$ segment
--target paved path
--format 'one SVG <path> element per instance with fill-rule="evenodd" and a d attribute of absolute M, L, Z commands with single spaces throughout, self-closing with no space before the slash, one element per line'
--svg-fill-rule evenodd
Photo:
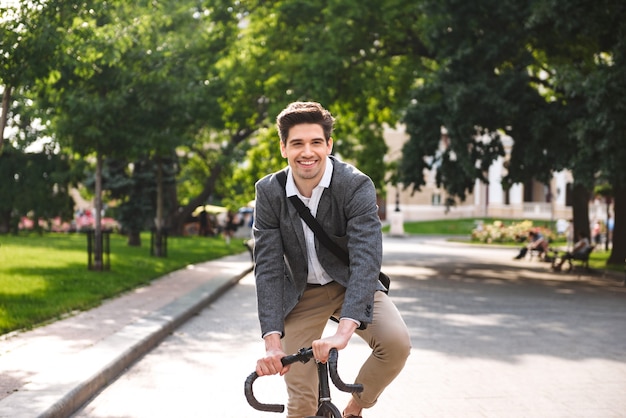
<path fill-rule="evenodd" d="M 418 417 L 626 417 L 626 291 L 619 279 L 550 273 L 546 264 L 535 261 L 510 261 L 515 250 L 476 247 L 419 238 L 385 238 L 385 271 L 393 277 L 392 296 L 411 329 L 413 349 L 405 370 L 383 395 L 377 405 L 365 413 L 366 418 Z M 178 329 L 74 416 L 79 417 L 272 417 L 281 415 L 254 411 L 245 403 L 242 392 L 243 382 L 263 348 L 256 319 L 253 277 L 248 275 L 220 298 Z M 367 347 L 357 338 L 340 354 L 340 370 L 349 381 L 368 352 Z M 260 400 L 281 403 L 285 401 L 281 378 L 270 377 L 257 380 L 255 392 Z M 346 395 L 334 392 L 332 397 L 341 408 L 346 403 Z"/>
<path fill-rule="evenodd" d="M 97 308 L 28 332 L 10 334 L 0 338 L 0 418 L 67 417 L 137 359 L 150 350 L 170 333 L 233 285 L 251 269 L 250 257 L 245 253 L 191 266 L 156 280 L 148 286 L 140 288 L 104 303 Z"/>

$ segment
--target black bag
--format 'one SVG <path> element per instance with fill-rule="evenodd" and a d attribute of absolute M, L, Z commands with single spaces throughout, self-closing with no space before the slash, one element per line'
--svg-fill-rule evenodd
<path fill-rule="evenodd" d="M 381 271 L 379 274 L 379 280 L 382 284 L 387 290 L 384 292 L 388 294 L 390 287 L 390 278 L 386 274 Z"/>
<path fill-rule="evenodd" d="M 331 239 L 312 215 L 309 209 L 296 195 L 288 197 L 290 201 L 296 209 L 300 216 L 314 233 L 322 244 L 328 248 L 336 256 L 347 265 L 349 265 L 349 257 L 348 253 Z M 384 291 L 388 294 L 390 287 L 390 279 L 386 274 L 381 271 L 379 274 L 379 280 L 386 290 Z M 286 186 L 286 173 L 283 170 L 276 175 L 283 188 Z"/>

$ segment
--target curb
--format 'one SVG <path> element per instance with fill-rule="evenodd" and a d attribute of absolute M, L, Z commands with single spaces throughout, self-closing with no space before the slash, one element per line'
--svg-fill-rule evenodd
<path fill-rule="evenodd" d="M 50 370 L 35 376 L 19 391 L 3 399 L 1 417 L 22 418 L 60 418 L 69 417 L 125 370 L 129 366 L 143 356 L 183 323 L 203 309 L 236 284 L 252 270 L 251 266 L 235 276 L 231 273 L 222 273 L 158 310 L 123 328 L 116 333 L 102 340 L 73 358 L 71 366 L 64 364 L 58 364 Z"/>

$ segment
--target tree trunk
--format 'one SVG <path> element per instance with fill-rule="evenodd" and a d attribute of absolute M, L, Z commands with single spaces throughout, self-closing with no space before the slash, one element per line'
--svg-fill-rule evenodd
<path fill-rule="evenodd" d="M 161 257 L 165 256 L 164 246 L 163 209 L 163 172 L 162 159 L 158 156 L 156 160 L 157 176 L 156 182 L 157 187 L 156 206 L 155 231 L 153 246 L 154 256 Z"/>
<path fill-rule="evenodd" d="M 218 163 L 212 166 L 209 176 L 204 183 L 202 192 L 194 198 L 185 206 L 178 210 L 171 211 L 168 220 L 168 224 L 170 227 L 170 233 L 181 236 L 183 233 L 185 222 L 188 218 L 198 206 L 204 205 L 215 189 L 215 183 L 222 170 L 222 165 Z"/>
<path fill-rule="evenodd" d="M 605 224 L 606 229 L 605 234 L 605 251 L 609 251 L 610 247 L 611 239 L 608 228 L 608 223 L 610 219 L 611 214 L 610 213 L 610 208 L 613 201 L 611 196 L 607 196 L 605 197 L 606 207 L 606 218 L 607 224 Z"/>
<path fill-rule="evenodd" d="M 0 213 L 0 234 L 10 233 L 11 229 L 11 210 L 9 209 L 4 211 Z"/>
<path fill-rule="evenodd" d="M 590 235 L 589 214 L 589 203 L 591 194 L 589 190 L 582 185 L 578 184 L 573 187 L 572 194 L 573 217 L 574 231 L 574 235 L 575 241 L 580 231 L 585 234 L 587 238 L 591 239 Z"/>
<path fill-rule="evenodd" d="M 98 151 L 96 155 L 96 173 L 95 180 L 94 217 L 94 260 L 93 269 L 99 271 L 103 271 L 103 264 L 102 231 L 101 222 L 102 200 L 102 172 L 103 160 L 101 152 Z"/>
<path fill-rule="evenodd" d="M 1 107 L 0 112 L 0 155 L 2 155 L 4 144 L 4 133 L 7 123 L 10 103 L 11 101 L 13 87 L 10 85 L 5 85 L 4 88 Z"/>
<path fill-rule="evenodd" d="M 626 262 L 626 187 L 617 187 L 613 186 L 614 194 L 613 202 L 614 214 L 614 225 L 611 254 L 606 263 L 609 264 L 624 265 Z"/>
<path fill-rule="evenodd" d="M 127 244 L 128 246 L 132 246 L 141 247 L 141 238 L 140 231 L 130 231 L 128 235 L 128 239 Z"/>

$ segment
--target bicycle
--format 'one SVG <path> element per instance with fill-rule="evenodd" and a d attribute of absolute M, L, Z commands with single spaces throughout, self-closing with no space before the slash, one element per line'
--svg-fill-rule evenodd
<path fill-rule="evenodd" d="M 329 374 L 333 383 L 340 391 L 351 393 L 363 392 L 363 384 L 346 384 L 340 378 L 337 371 L 338 353 L 337 349 L 334 348 L 329 351 L 329 358 L 327 363 L 317 363 L 317 369 L 319 380 L 318 409 L 315 416 L 306 418 L 342 418 L 342 414 L 338 409 L 331 401 L 329 381 Z M 280 413 L 284 411 L 284 405 L 278 404 L 268 404 L 260 403 L 254 396 L 252 387 L 255 380 L 259 377 L 256 372 L 252 372 L 245 381 L 244 392 L 248 403 L 255 409 L 262 411 Z M 285 356 L 280 360 L 284 366 L 298 362 L 307 363 L 313 356 L 313 352 L 312 348 L 301 348 L 296 354 Z"/>

